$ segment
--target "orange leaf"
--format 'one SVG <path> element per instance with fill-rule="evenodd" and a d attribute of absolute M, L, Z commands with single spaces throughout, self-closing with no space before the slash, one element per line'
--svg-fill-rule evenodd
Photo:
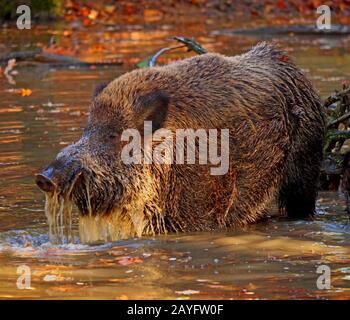
<path fill-rule="evenodd" d="M 65 30 L 63 33 L 63 37 L 64 36 L 68 37 L 72 35 L 72 31 L 68 30 Z"/>
<path fill-rule="evenodd" d="M 99 13 L 98 11 L 92 9 L 89 14 L 88 17 L 89 19 L 94 20 L 96 19 Z"/>
<path fill-rule="evenodd" d="M 32 94 L 32 90 L 31 89 L 27 89 L 23 88 L 21 90 L 21 95 L 22 97 L 29 96 Z"/>
<path fill-rule="evenodd" d="M 319 7 L 321 5 L 321 1 L 319 0 L 313 0 L 312 3 L 313 1 L 313 6 L 315 9 Z"/>
<path fill-rule="evenodd" d="M 73 49 L 67 48 L 54 44 L 53 45 L 46 47 L 46 46 L 42 48 L 43 52 L 45 53 L 49 53 L 63 55 L 71 56 L 75 55 L 75 51 Z"/>
<path fill-rule="evenodd" d="M 135 5 L 131 3 L 126 3 L 123 7 L 123 12 L 128 15 L 131 15 L 135 13 L 136 9 Z"/>
<path fill-rule="evenodd" d="M 103 51 L 104 50 L 104 46 L 101 44 L 94 44 L 90 47 L 89 51 L 92 53 L 99 53 Z"/>
<path fill-rule="evenodd" d="M 74 20 L 74 16 L 71 14 L 66 14 L 65 13 L 64 18 L 67 22 L 70 22 Z"/>
<path fill-rule="evenodd" d="M 144 13 L 143 11 L 144 16 L 162 16 L 163 12 L 162 14 L 162 11 L 155 9 L 144 9 Z"/>
<path fill-rule="evenodd" d="M 131 257 L 127 256 L 120 259 L 117 259 L 119 264 L 123 266 L 126 266 L 134 264 L 140 263 L 144 262 L 139 258 L 135 257 Z"/>
<path fill-rule="evenodd" d="M 90 19 L 83 19 L 83 25 L 86 26 L 90 26 L 92 23 Z"/>
<path fill-rule="evenodd" d="M 255 10 L 251 10 L 251 15 L 254 17 L 258 17 L 259 15 L 259 13 Z"/>
<path fill-rule="evenodd" d="M 286 9 L 286 4 L 284 0 L 279 0 L 277 3 L 277 7 L 282 10 L 285 9 Z"/>
<path fill-rule="evenodd" d="M 113 5 L 107 5 L 104 7 L 104 11 L 109 14 L 115 13 L 114 12 L 116 9 L 117 8 Z"/>
<path fill-rule="evenodd" d="M 84 17 L 85 17 L 89 16 L 90 12 L 90 10 L 88 8 L 84 7 L 80 10 L 80 14 Z"/>

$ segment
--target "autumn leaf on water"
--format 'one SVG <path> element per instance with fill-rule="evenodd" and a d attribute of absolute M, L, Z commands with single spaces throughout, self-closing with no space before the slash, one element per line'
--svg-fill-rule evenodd
<path fill-rule="evenodd" d="M 83 24 L 84 26 L 88 26 L 92 25 L 92 20 L 87 18 L 83 19 Z"/>
<path fill-rule="evenodd" d="M 103 9 L 107 14 L 113 14 L 116 9 L 117 8 L 113 5 L 105 5 Z"/>
<path fill-rule="evenodd" d="M 136 6 L 134 4 L 130 3 L 126 3 L 125 5 L 124 3 L 123 9 L 123 13 L 127 15 L 131 15 L 135 13 L 136 11 Z"/>
<path fill-rule="evenodd" d="M 85 17 L 87 17 L 90 13 L 90 12 L 89 8 L 85 7 L 84 7 L 79 11 L 80 15 L 81 15 Z"/>
<path fill-rule="evenodd" d="M 105 49 L 103 45 L 101 44 L 94 44 L 90 47 L 89 52 L 94 53 L 99 53 L 103 52 L 104 48 Z"/>
<path fill-rule="evenodd" d="M 98 264 L 109 265 L 115 265 L 115 262 L 113 260 L 109 259 L 98 259 Z"/>
<path fill-rule="evenodd" d="M 117 259 L 118 263 L 123 266 L 128 266 L 133 264 L 142 263 L 143 261 L 143 260 L 137 257 L 133 257 L 125 256 L 127 257 L 123 257 L 119 259 Z"/>
<path fill-rule="evenodd" d="M 76 51 L 73 49 L 60 46 L 56 44 L 53 44 L 49 46 L 44 46 L 42 49 L 44 53 L 53 54 L 57 54 L 61 55 L 72 56 L 76 55 Z"/>
<path fill-rule="evenodd" d="M 88 17 L 90 20 L 95 20 L 97 17 L 99 13 L 99 12 L 93 9 L 92 9 L 89 14 Z"/>
<path fill-rule="evenodd" d="M 277 7 L 282 10 L 286 9 L 287 6 L 285 1 L 283 0 L 279 0 L 277 3 Z"/>
<path fill-rule="evenodd" d="M 54 292 L 73 293 L 78 293 L 85 289 L 83 288 L 85 287 L 78 287 L 73 285 L 69 285 L 70 284 L 66 285 L 52 287 L 51 286 L 50 291 L 52 290 Z"/>
<path fill-rule="evenodd" d="M 163 15 L 163 12 L 159 10 L 155 9 L 144 9 L 143 13 L 145 21 L 147 22 L 148 20 L 149 22 L 156 21 L 162 19 Z"/>
<path fill-rule="evenodd" d="M 258 17 L 259 15 L 259 13 L 255 10 L 251 10 L 251 15 L 254 17 Z"/>
<path fill-rule="evenodd" d="M 22 88 L 20 92 L 22 97 L 29 96 L 32 94 L 32 90 L 30 89 Z"/>

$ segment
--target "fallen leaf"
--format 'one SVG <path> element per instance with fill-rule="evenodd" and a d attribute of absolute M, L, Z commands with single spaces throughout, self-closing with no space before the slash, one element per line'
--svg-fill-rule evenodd
<path fill-rule="evenodd" d="M 21 90 L 21 95 L 22 97 L 29 96 L 32 94 L 32 90 L 31 89 L 27 89 L 23 88 Z"/>
<path fill-rule="evenodd" d="M 251 15 L 254 17 L 258 17 L 259 15 L 259 13 L 255 10 L 251 10 Z"/>
<path fill-rule="evenodd" d="M 63 36 L 68 37 L 72 35 L 72 31 L 68 30 L 66 30 L 63 32 Z"/>
<path fill-rule="evenodd" d="M 247 287 L 247 288 L 249 291 L 253 291 L 257 289 L 258 287 L 258 286 L 252 283 L 249 283 Z"/>
<path fill-rule="evenodd" d="M 96 19 L 99 13 L 98 11 L 92 9 L 89 14 L 88 17 L 89 19 L 94 20 Z"/>
<path fill-rule="evenodd" d="M 113 260 L 109 259 L 100 259 L 97 261 L 99 264 L 108 265 L 113 265 L 115 264 Z"/>
<path fill-rule="evenodd" d="M 133 264 L 142 263 L 143 261 L 143 260 L 137 257 L 132 257 L 126 256 L 128 257 L 123 257 L 119 259 L 117 259 L 118 263 L 123 266 L 128 266 Z"/>
<path fill-rule="evenodd" d="M 59 286 L 50 288 L 50 291 L 58 292 L 71 293 L 81 292 L 84 288 L 84 287 L 79 286 L 79 287 L 72 285 L 67 285 L 63 286 Z"/>
<path fill-rule="evenodd" d="M 104 50 L 104 46 L 101 44 L 93 44 L 89 49 L 90 52 L 93 53 L 100 53 Z"/>
<path fill-rule="evenodd" d="M 85 17 L 88 17 L 90 13 L 90 11 L 87 7 L 83 7 L 80 11 L 80 14 Z"/>
<path fill-rule="evenodd" d="M 286 7 L 286 4 L 284 0 L 279 0 L 277 3 L 277 7 L 282 10 L 285 9 L 286 9 L 287 5 Z"/>
<path fill-rule="evenodd" d="M 82 20 L 84 21 L 83 22 L 84 26 L 90 26 L 92 24 L 92 20 L 91 20 L 87 18 Z"/>
<path fill-rule="evenodd" d="M 55 54 L 70 56 L 74 56 L 76 53 L 74 49 L 67 48 L 60 46 L 56 44 L 53 44 L 49 46 L 44 46 L 42 49 L 44 53 Z M 92 22 L 89 19 L 90 23 Z"/>
<path fill-rule="evenodd" d="M 163 14 L 163 12 L 159 10 L 155 9 L 144 9 L 144 12 L 143 13 L 145 17 L 161 17 Z"/>
<path fill-rule="evenodd" d="M 131 15 L 135 13 L 136 9 L 135 5 L 131 3 L 127 3 L 123 6 L 123 10 L 124 14 L 129 15 Z"/>
<path fill-rule="evenodd" d="M 104 7 L 104 11 L 109 14 L 112 14 L 115 10 L 116 9 L 114 5 L 107 5 Z"/>

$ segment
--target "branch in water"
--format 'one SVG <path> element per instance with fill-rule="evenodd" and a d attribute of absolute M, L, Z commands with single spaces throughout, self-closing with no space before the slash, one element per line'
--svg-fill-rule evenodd
<path fill-rule="evenodd" d="M 156 52 L 152 57 L 148 57 L 137 64 L 138 67 L 141 68 L 148 67 L 152 67 L 156 65 L 157 60 L 161 54 L 162 54 L 169 51 L 174 50 L 185 47 L 189 48 L 188 49 L 188 51 L 193 51 L 197 53 L 198 54 L 204 54 L 208 51 L 204 48 L 198 43 L 193 39 L 182 37 L 177 36 L 173 38 L 173 39 L 181 43 L 182 43 L 182 45 L 171 47 L 169 47 L 163 48 Z"/>
<path fill-rule="evenodd" d="M 329 122 L 327 125 L 327 127 L 328 129 L 336 126 L 337 125 L 338 125 L 346 120 L 350 118 L 350 112 L 348 112 L 346 113 L 340 117 L 334 120 Z"/>
<path fill-rule="evenodd" d="M 41 48 L 36 50 L 30 51 L 26 51 L 12 52 L 8 54 L 0 55 L 0 62 L 6 62 L 10 60 L 15 59 L 18 61 L 23 60 L 33 59 L 36 55 L 42 52 Z"/>
<path fill-rule="evenodd" d="M 325 107 L 329 107 L 331 105 L 335 102 L 339 100 L 343 97 L 349 94 L 350 94 L 350 87 L 347 88 L 327 98 L 324 104 Z"/>
<path fill-rule="evenodd" d="M 16 58 L 17 63 L 19 61 L 31 61 L 41 63 L 46 63 L 50 64 L 54 63 L 58 63 L 62 65 L 77 66 L 90 66 L 95 65 L 99 66 L 110 65 L 119 65 L 123 63 L 121 61 L 101 62 L 85 62 L 73 57 L 57 54 L 43 52 L 40 48 L 39 50 L 14 52 L 4 55 L 0 56 L 0 62 L 6 62 Z"/>
<path fill-rule="evenodd" d="M 199 54 L 204 54 L 208 52 L 205 48 L 204 48 L 192 38 L 192 39 L 187 38 L 179 36 L 175 36 L 174 39 L 182 43 L 188 47 L 189 51 L 193 51 Z"/>
<path fill-rule="evenodd" d="M 150 58 L 148 65 L 150 67 L 152 67 L 156 65 L 156 62 L 159 56 L 165 52 L 166 52 L 180 48 L 182 48 L 186 46 L 184 45 L 181 45 L 177 46 L 165 48 L 160 49 L 157 53 Z"/>

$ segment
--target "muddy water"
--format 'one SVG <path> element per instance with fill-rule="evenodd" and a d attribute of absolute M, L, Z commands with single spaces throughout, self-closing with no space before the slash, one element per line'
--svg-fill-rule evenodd
<path fill-rule="evenodd" d="M 25 33 L 12 30 L 0 30 L 0 51 L 29 49 L 40 43 L 46 43 L 52 34 L 58 38 L 60 47 L 75 49 L 77 56 L 84 60 L 121 59 L 125 65 L 105 68 L 92 68 L 74 69 L 31 66 L 17 68 L 18 74 L 14 78 L 16 85 L 11 85 L 2 75 L 0 82 L 0 298 L 75 298 L 142 299 L 165 298 L 235 299 L 298 298 L 350 298 L 350 230 L 348 217 L 344 212 L 344 199 L 338 193 L 320 193 L 315 221 L 290 221 L 283 219 L 275 219 L 238 231 L 171 235 L 123 241 L 92 246 L 78 244 L 54 245 L 48 241 L 48 228 L 44 214 L 44 197 L 33 183 L 33 174 L 52 159 L 58 150 L 77 139 L 85 122 L 92 89 L 97 83 L 112 79 L 134 67 L 134 63 L 168 44 L 167 38 L 179 34 L 194 36 L 209 50 L 230 54 L 243 52 L 262 38 L 257 36 L 237 36 L 222 32 L 218 25 L 190 25 L 179 27 L 171 25 L 158 25 L 151 27 L 138 25 L 105 29 L 90 29 L 63 36 L 64 27 L 43 28 Z M 350 78 L 350 37 L 289 36 L 273 38 L 289 50 L 301 67 L 307 71 L 324 97 Z M 318 289 L 316 268 L 324 264 L 331 268 L 331 290 Z M 30 287 L 21 290 L 17 286 L 17 268 L 24 265 L 29 267 L 31 275 Z M 32 95 L 24 97 L 17 91 L 22 88 L 32 89 Z"/>

